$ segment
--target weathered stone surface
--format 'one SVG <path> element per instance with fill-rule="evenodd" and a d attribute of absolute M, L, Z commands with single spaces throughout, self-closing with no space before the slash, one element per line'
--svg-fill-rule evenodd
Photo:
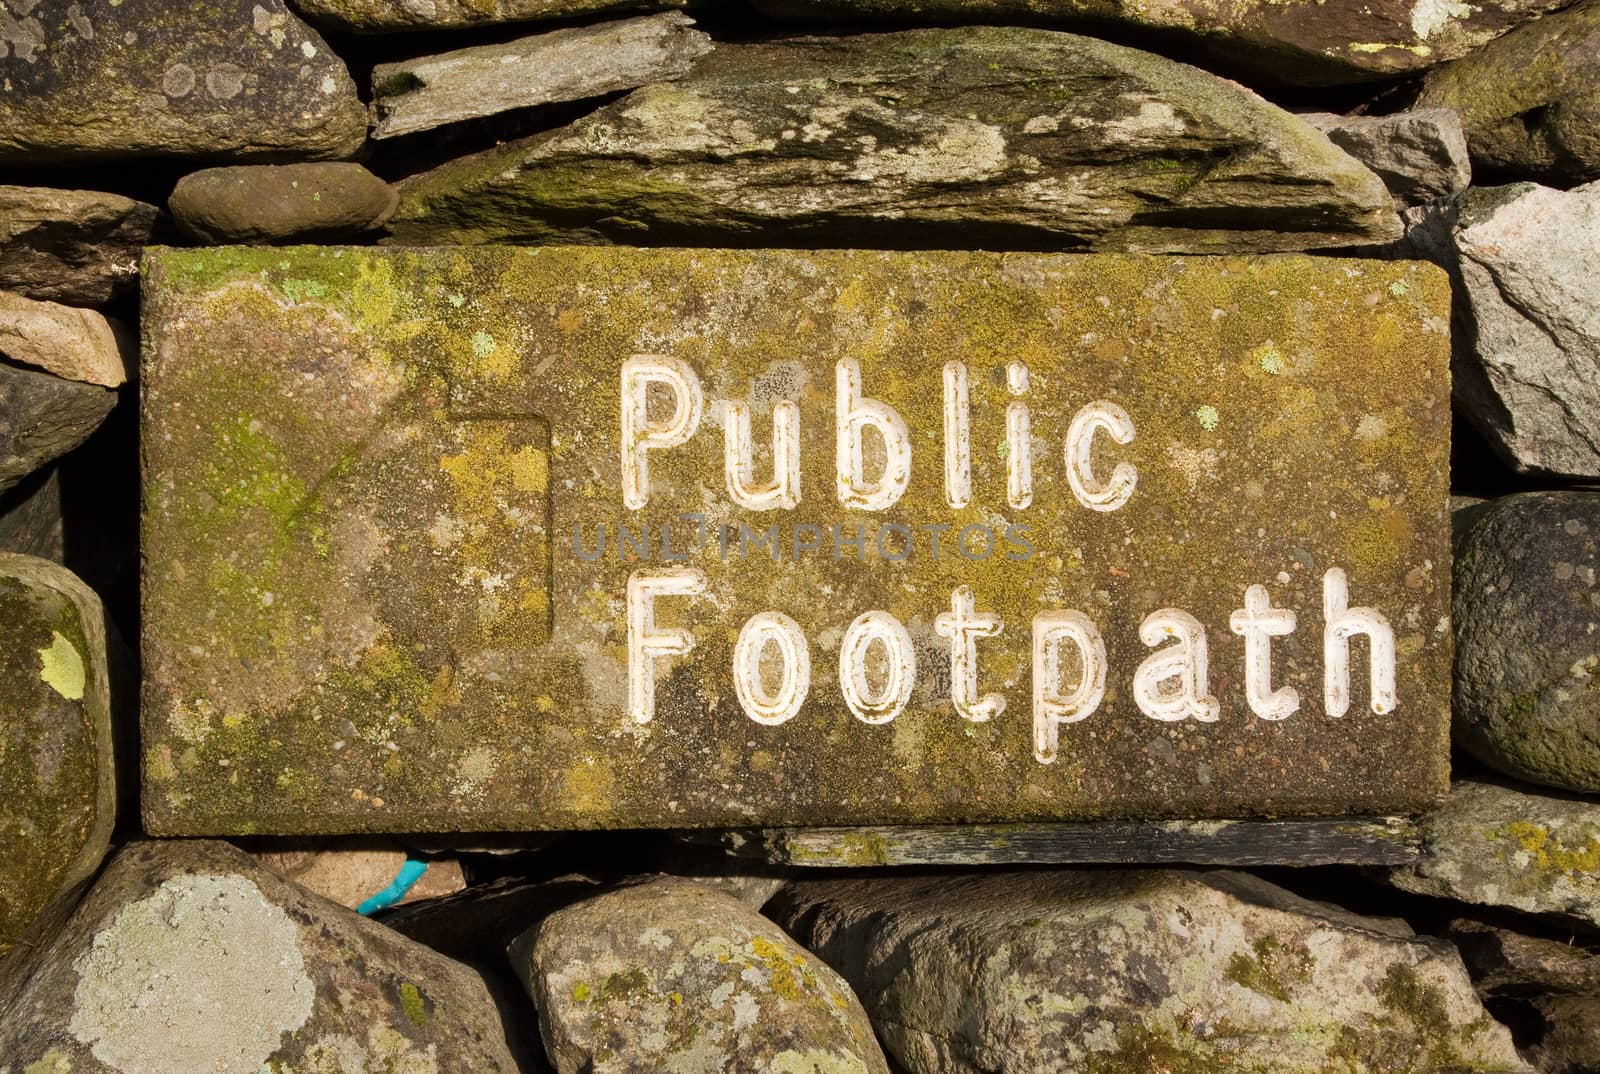
<path fill-rule="evenodd" d="M 859 1001 L 839 975 L 738 899 L 684 879 L 662 877 L 595 897 L 555 913 L 514 942 L 509 953 L 538 1010 L 545 1049 L 558 1074 L 653 1074 L 661 1070 L 809 1072 L 888 1074 L 886 1063 Z"/>
<path fill-rule="evenodd" d="M 1600 657 L 1590 625 L 1600 623 L 1600 592 L 1595 573 L 1600 564 L 1600 494 L 1585 492 L 1535 492 L 1509 496 L 1479 510 L 1456 553 L 1453 596 L 1456 643 L 1454 741 L 1493 768 L 1532 782 L 1575 791 L 1600 792 Z"/>
<path fill-rule="evenodd" d="M 205 0 L 177 5 L 167 0 L 122 0 L 117 4 L 43 5 L 23 0 L 0 19 L 0 76 L 7 89 L 0 97 L 0 162 L 29 164 L 89 157 L 148 155 L 216 158 L 284 157 L 335 158 L 351 155 L 365 140 L 365 113 L 342 61 L 279 0 Z"/>
<path fill-rule="evenodd" d="M 99 427 L 118 399 L 115 390 L 0 364 L 0 491 L 10 487 L 25 476 L 80 444 Z"/>
<path fill-rule="evenodd" d="M 711 37 L 693 28 L 693 20 L 676 11 L 646 17 L 550 31 L 509 42 L 480 46 L 378 66 L 372 71 L 374 107 L 378 120 L 371 137 L 380 140 L 514 109 L 599 96 L 649 83 L 671 81 L 689 72 L 692 62 L 712 49 Z"/>
<path fill-rule="evenodd" d="M 1317 258 L 1197 259 L 1017 254 L 603 249 L 223 249 L 148 254 L 146 290 L 144 596 L 146 823 L 157 833 L 403 831 L 1411 812 L 1444 793 L 1448 714 L 1446 277 L 1432 266 Z M 703 387 L 706 421 L 681 448 L 652 452 L 646 505 L 628 508 L 621 489 L 620 372 L 635 353 L 676 357 Z M 1059 726 L 1060 757 L 1035 759 L 1031 622 L 1040 611 L 1074 608 L 1094 623 L 1105 644 L 1106 696 L 1091 716 Z M 904 497 L 878 512 L 839 503 L 836 443 L 838 361 L 859 361 L 861 393 L 898 413 L 914 446 Z M 775 399 L 799 410 L 800 499 L 792 511 L 739 508 L 727 491 L 721 398 L 752 400 L 754 440 L 768 444 Z M 766 609 L 794 617 L 810 654 L 810 685 L 792 719 L 764 725 L 746 715 L 730 670 L 742 623 Z M 1152 720 L 1133 696 L 1135 670 L 1163 644 L 1140 625 L 1162 609 L 1180 609 L 1208 633 L 1207 689 L 1219 719 Z M 1334 568 L 1346 572 L 1350 608 L 1376 608 L 1394 633 L 1397 708 L 1374 712 L 1366 638 L 1352 639 L 1349 714 L 1326 714 L 1322 602 Z M 869 609 L 895 617 L 911 637 L 904 710 L 879 724 L 852 715 L 837 671 L 846 628 Z M 1304 624 L 1272 644 L 1272 686 L 1298 690 L 1299 710 L 1282 721 L 1256 718 L 1243 690 L 1244 641 L 1228 628 L 1252 584 Z M 628 587 L 636 569 L 704 571 L 705 597 L 661 596 L 652 615 L 694 639 L 687 659 L 636 658 L 658 681 L 630 688 Z M 1124 507 L 1089 511 L 1068 482 L 1063 446 L 1073 419 L 1098 399 L 1126 407 L 1132 441 L 1095 436 L 1094 488 L 1121 462 L 1138 470 Z M 979 689 L 1008 701 L 996 719 L 964 720 L 951 701 L 951 642 L 934 629 L 961 585 L 1006 631 L 979 644 Z M 942 368 L 961 361 L 969 374 L 972 503 L 952 510 L 944 491 Z M 1033 501 L 1009 506 L 1008 367 L 1027 363 Z M 878 643 L 865 689 L 885 690 Z M 1176 677 L 1157 692 L 1185 704 Z M 882 461 L 863 448 L 863 482 Z"/>
<path fill-rule="evenodd" d="M 32 297 L 80 305 L 99 305 L 136 286 L 140 251 L 150 241 L 159 213 L 158 207 L 110 193 L 8 185 L 0 185 L 0 288 Z"/>
<path fill-rule="evenodd" d="M 1017 243 L 1148 251 L 1222 252 L 1303 249 L 1385 241 L 1398 235 L 1398 223 L 1382 181 L 1308 125 L 1230 82 L 1160 57 L 1077 35 L 1017 28 L 967 27 L 720 47 L 679 82 L 644 87 L 566 127 L 446 164 L 405 182 L 391 233 L 401 242 L 458 242 L 821 243 L 1003 248 Z"/>
<path fill-rule="evenodd" d="M 395 842 L 365 840 L 264 840 L 245 847 L 263 864 L 302 887 L 347 908 L 354 909 L 389 886 L 409 858 L 405 849 Z M 394 905 L 403 905 L 456 893 L 467 885 L 459 861 L 443 857 L 427 861 L 427 868 Z"/>
<path fill-rule="evenodd" d="M 1450 924 L 1449 937 L 1459 950 L 1480 993 L 1511 996 L 1544 993 L 1600 996 L 1600 953 L 1573 943 L 1530 936 L 1477 921 L 1460 920 Z"/>
<path fill-rule="evenodd" d="M 1510 463 L 1520 469 L 1591 477 L 1600 475 L 1600 252 L 1600 185 L 1600 181 L 1566 192 L 1526 184 L 1469 191 L 1455 233 L 1455 251 L 1470 313 L 1457 382 L 1458 397 L 1467 413 Z"/>
<path fill-rule="evenodd" d="M 1457 782 L 1445 804 L 1423 819 L 1426 855 L 1415 865 L 1391 870 L 1391 881 L 1406 891 L 1480 904 L 1562 915 L 1600 925 L 1600 803 L 1530 794 L 1487 783 Z"/>
<path fill-rule="evenodd" d="M 814 868 L 853 868 L 941 864 L 971 866 L 1098 863 L 1172 863 L 1222 865 L 1321 865 L 1341 863 L 1397 864 L 1416 859 L 1419 852 L 1416 826 L 1407 818 L 1335 818 L 1322 820 L 1154 821 L 1111 821 L 1040 824 L 772 828 L 721 833 L 729 853 L 742 858 Z"/>
<path fill-rule="evenodd" d="M 104 315 L 92 310 L 75 308 L 0 291 L 0 355 L 11 361 L 41 368 L 61 378 L 109 387 L 119 386 L 128 379 L 121 335 Z"/>
<path fill-rule="evenodd" d="M 60 566 L 29 556 L 0 552 L 0 633 L 7 656 L 0 685 L 0 830 L 0 955 L 19 940 L 43 911 L 94 874 L 108 848 L 116 802 L 105 617 L 99 600 L 80 580 Z"/>
<path fill-rule="evenodd" d="M 1326 134 L 1334 143 L 1379 175 L 1401 207 L 1422 204 L 1457 193 L 1467 187 L 1472 177 L 1467 147 L 1459 116 L 1449 109 L 1422 109 L 1381 116 L 1348 116 L 1326 113 L 1301 114 L 1301 118 Z"/>
<path fill-rule="evenodd" d="M 1538 1040 L 1528 1051 L 1540 1074 L 1591 1074 L 1600 1068 L 1600 995 L 1584 996 L 1547 996 L 1534 1001 L 1533 1005 L 1542 1020 Z"/>
<path fill-rule="evenodd" d="M 296 7 L 314 22 L 336 29 L 365 33 L 471 26 L 516 22 L 554 20 L 611 13 L 684 7 L 684 0 L 421 0 L 297 0 Z"/>
<path fill-rule="evenodd" d="M 1459 112 L 1474 163 L 1483 169 L 1513 176 L 1563 184 L 1600 178 L 1600 3 L 1587 0 L 1521 27 L 1475 54 L 1430 72 L 1416 103 L 1419 108 L 1451 108 Z"/>
<path fill-rule="evenodd" d="M 393 211 L 398 197 L 393 187 L 357 163 L 327 162 L 280 165 L 241 166 L 207 169 L 187 175 L 178 182 L 167 205 L 182 230 L 193 239 L 212 244 L 302 241 L 350 236 L 381 226 Z"/>
<path fill-rule="evenodd" d="M 1185 50 L 1199 50 L 1272 82 L 1313 86 L 1356 82 L 1408 73 L 1467 54 L 1515 26 L 1571 0 L 1494 0 L 1477 6 L 1431 0 L 1375 0 L 1365 3 L 1327 3 L 1320 0 L 1276 0 L 1268 4 L 1221 4 L 1200 0 L 1180 0 L 1157 4 L 1135 4 L 1112 0 L 756 0 L 757 7 L 778 17 L 918 19 L 985 23 L 1017 21 L 1094 30 L 1112 27 L 1157 31 Z"/>
<path fill-rule="evenodd" d="M 118 853 L 70 920 L 34 956 L 32 973 L 0 1009 L 0 1055 L 23 1071 L 73 1071 L 82 1074 L 168 1074 L 178 1071 L 253 1074 L 268 1070 L 344 1074 L 358 1071 L 515 1073 L 519 1067 L 505 1045 L 505 1031 L 484 983 L 475 972 L 285 881 L 236 848 L 213 842 L 135 843 Z"/>
<path fill-rule="evenodd" d="M 1082 871 L 798 881 L 769 905 L 769 914 L 855 986 L 887 1051 L 913 1074 L 1074 1074 L 1080 1071 L 1270 1071 L 1276 1074 L 1502 1071 L 1525 1071 L 1508 1034 L 1481 1008 L 1459 959 L 1442 941 L 1417 938 L 1398 920 L 1362 917 L 1304 899 L 1244 873 L 1159 871 Z"/>

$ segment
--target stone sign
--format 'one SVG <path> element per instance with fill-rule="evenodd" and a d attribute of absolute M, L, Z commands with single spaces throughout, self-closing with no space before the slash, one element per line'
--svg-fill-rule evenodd
<path fill-rule="evenodd" d="M 153 834 L 208 834 L 1321 815 L 1414 811 L 1446 789 L 1450 651 L 1446 494 L 1449 398 L 1446 277 L 1428 265 L 1335 259 L 479 247 L 470 249 L 240 248 L 152 252 L 145 265 L 144 815 Z"/>

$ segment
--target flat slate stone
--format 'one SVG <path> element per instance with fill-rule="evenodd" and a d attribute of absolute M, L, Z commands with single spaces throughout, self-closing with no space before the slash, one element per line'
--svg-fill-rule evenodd
<path fill-rule="evenodd" d="M 1445 791 L 1450 660 L 1446 488 L 1449 405 L 1446 276 L 1429 265 L 1299 257 L 1237 259 L 1019 254 L 504 248 L 154 251 L 145 262 L 144 819 L 159 834 L 879 823 L 1408 812 Z M 698 431 L 623 479 L 623 421 L 634 450 Z M 770 489 L 772 429 L 794 420 L 797 448 Z M 739 461 L 744 421 L 760 449 L 746 471 Z"/>
<path fill-rule="evenodd" d="M 296 7 L 315 23 L 335 29 L 360 33 L 375 33 L 487 25 L 516 22 L 557 20 L 613 13 L 684 7 L 684 0 L 299 0 Z"/>
<path fill-rule="evenodd" d="M 693 20 L 679 12 L 665 12 L 653 16 L 549 31 L 511 41 L 378 65 L 373 70 L 373 99 L 378 121 L 371 134 L 374 139 L 395 137 L 514 109 L 599 96 L 653 82 L 669 81 L 686 74 L 695 60 L 712 49 L 710 36 L 693 28 Z"/>
<path fill-rule="evenodd" d="M 78 305 L 100 305 L 136 287 L 139 255 L 152 236 L 159 213 L 158 207 L 114 194 L 91 191 L 0 185 L 0 287 L 31 297 Z"/>
<path fill-rule="evenodd" d="M 352 155 L 365 140 L 365 112 L 344 64 L 326 43 L 278 0 L 203 0 L 178 4 L 167 0 L 125 0 L 104 4 L 39 4 L 25 0 L 0 22 L 0 163 L 26 165 L 96 157 L 149 155 L 212 158 L 338 158 Z"/>
<path fill-rule="evenodd" d="M 843 19 L 985 23 L 1022 22 L 1095 32 L 1110 28 L 1161 33 L 1172 44 L 1272 83 L 1302 86 L 1322 86 L 1373 80 L 1419 71 L 1466 54 L 1519 25 L 1571 2 L 1567 0 L 1491 0 L 1477 5 L 1436 0 L 1369 0 L 1359 3 L 1318 0 L 1273 0 L 1269 3 L 1217 3 L 1212 0 L 1169 0 L 1159 3 L 1125 3 L 1118 0 L 755 0 L 755 6 L 775 17 L 821 23 Z"/>
<path fill-rule="evenodd" d="M 679 81 L 645 86 L 565 127 L 451 162 L 401 183 L 401 203 L 390 228 L 394 240 L 410 244 L 464 244 L 484 242 L 888 246 L 1081 249 L 1226 253 L 1314 249 L 1385 242 L 1401 234 L 1389 195 L 1379 178 L 1312 127 L 1234 83 L 1156 55 L 1073 34 L 1013 27 L 964 27 L 720 46 Z"/>
<path fill-rule="evenodd" d="M 94 874 L 108 848 L 115 817 L 116 795 L 105 616 L 100 601 L 78 578 L 59 565 L 30 556 L 0 552 L 0 634 L 7 655 L 0 687 L 0 809 L 0 955 L 17 942 L 52 905 Z"/>
<path fill-rule="evenodd" d="M 0 363 L 0 491 L 11 487 L 29 474 L 83 443 L 103 422 L 118 400 L 117 390 Z"/>

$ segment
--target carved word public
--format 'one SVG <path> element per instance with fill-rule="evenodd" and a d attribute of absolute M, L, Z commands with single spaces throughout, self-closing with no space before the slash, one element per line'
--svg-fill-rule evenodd
<path fill-rule="evenodd" d="M 1096 623 L 1075 609 L 1042 610 L 1031 619 L 1033 752 L 1041 764 L 1055 761 L 1060 725 L 1087 720 L 1105 700 L 1107 669 L 1105 641 Z M 907 491 L 911 470 L 911 435 L 895 408 L 865 395 L 859 363 L 845 358 L 835 366 L 835 497 L 844 508 L 884 512 Z M 649 454 L 683 445 L 696 435 L 706 404 L 699 378 L 685 362 L 668 356 L 634 355 L 621 367 L 621 470 L 624 505 L 639 511 L 650 502 Z M 1153 720 L 1215 722 L 1221 705 L 1209 691 L 1208 643 L 1204 625 L 1184 610 L 1164 607 L 1145 616 L 1138 631 L 1141 643 L 1154 649 L 1135 670 L 1131 692 L 1140 711 Z M 796 716 L 813 684 L 808 639 L 794 619 L 770 609 L 746 619 L 735 642 L 732 671 L 736 694 L 745 714 L 758 724 L 779 725 Z M 867 724 L 888 724 L 907 706 L 916 680 L 916 655 L 908 629 L 889 612 L 869 609 L 849 624 L 840 643 L 837 674 L 840 693 L 853 716 Z M 1343 717 L 1350 707 L 1351 641 L 1363 635 L 1369 642 L 1369 700 L 1374 714 L 1396 709 L 1394 634 L 1386 618 L 1372 607 L 1350 607 L 1345 571 L 1332 567 L 1322 576 L 1323 706 L 1328 716 Z M 659 599 L 703 593 L 707 576 L 696 567 L 636 568 L 626 584 L 629 716 L 640 725 L 654 718 L 657 662 L 690 654 L 696 645 L 689 629 L 656 625 L 655 606 Z M 772 404 L 772 479 L 756 482 L 749 403 L 720 399 L 724 418 L 724 485 L 731 502 L 750 511 L 793 510 L 801 501 L 799 408 L 792 400 Z M 1135 440 L 1134 422 L 1119 405 L 1103 400 L 1085 404 L 1069 423 L 1063 446 L 1066 481 L 1078 503 L 1091 510 L 1111 513 L 1128 503 L 1138 485 L 1137 467 L 1120 460 L 1103 479 L 1092 464 L 1097 435 L 1123 446 Z M 1274 607 L 1265 586 L 1249 585 L 1228 624 L 1244 641 L 1244 685 L 1248 706 L 1258 719 L 1280 721 L 1300 710 L 1301 698 L 1293 686 L 1272 687 L 1271 640 L 1295 632 L 1298 616 L 1290 609 Z M 964 720 L 990 721 L 1006 710 L 1006 696 L 979 691 L 978 641 L 1003 633 L 1002 617 L 979 609 L 973 590 L 960 584 L 933 627 L 948 643 L 951 705 Z M 968 506 L 972 495 L 968 374 L 963 362 L 949 362 L 943 369 L 944 499 L 952 509 Z M 1033 466 L 1027 367 L 1015 361 L 1007 369 L 1007 502 L 1016 509 L 1032 504 Z M 884 447 L 878 471 L 870 474 L 863 442 L 870 428 Z M 653 419 L 647 401 L 664 392 L 671 402 Z M 771 650 L 779 669 L 771 685 L 762 670 Z M 879 649 L 876 674 L 869 674 L 868 656 Z"/>

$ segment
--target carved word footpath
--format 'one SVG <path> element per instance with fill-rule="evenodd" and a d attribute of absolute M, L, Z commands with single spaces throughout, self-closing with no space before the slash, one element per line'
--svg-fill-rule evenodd
<path fill-rule="evenodd" d="M 601 249 L 305 250 L 158 251 L 146 261 L 145 816 L 152 831 L 175 834 L 1328 814 L 1412 810 L 1437 796 L 1445 782 L 1449 657 L 1447 283 L 1427 265 L 1318 259 Z"/>

